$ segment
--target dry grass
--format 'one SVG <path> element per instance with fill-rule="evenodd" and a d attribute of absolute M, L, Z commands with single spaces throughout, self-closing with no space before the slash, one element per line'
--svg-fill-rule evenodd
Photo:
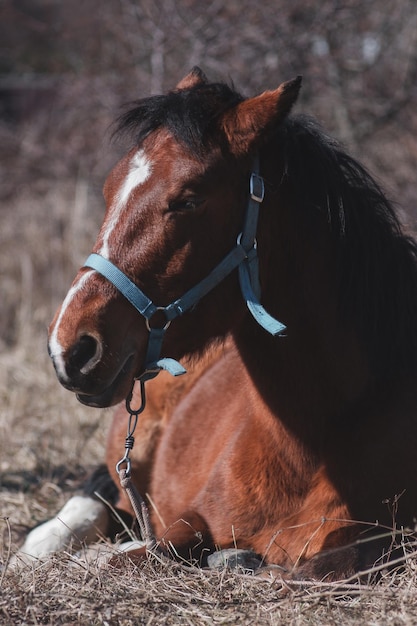
<path fill-rule="evenodd" d="M 59 555 L 42 564 L 6 575 L 2 582 L 2 594 L 0 602 L 0 622 L 6 624 L 48 624 L 52 625 L 77 624 L 122 626 L 144 624 L 183 624 L 192 625 L 215 624 L 269 625 L 288 624 L 343 624 L 347 626 L 361 624 L 415 624 L 417 620 L 417 605 L 415 599 L 415 563 L 409 562 L 402 573 L 391 574 L 374 586 L 356 583 L 334 585 L 318 583 L 287 584 L 278 579 L 265 580 L 224 570 L 220 572 L 183 567 L 171 562 L 149 561 L 138 568 L 127 561 L 124 569 L 118 570 L 108 567 L 98 567 L 93 561 L 88 564 L 67 555 Z"/>

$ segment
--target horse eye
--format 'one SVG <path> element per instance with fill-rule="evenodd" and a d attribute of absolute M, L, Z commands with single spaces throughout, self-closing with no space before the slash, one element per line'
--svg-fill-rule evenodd
<path fill-rule="evenodd" d="M 189 198 L 187 199 L 177 200 L 170 203 L 169 206 L 169 210 L 173 212 L 190 211 L 194 210 L 201 203 L 197 199 L 193 198 Z"/>

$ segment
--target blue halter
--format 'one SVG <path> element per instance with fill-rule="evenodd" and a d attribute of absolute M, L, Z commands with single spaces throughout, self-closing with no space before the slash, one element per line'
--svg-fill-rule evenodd
<path fill-rule="evenodd" d="M 176 377 L 186 372 L 180 363 L 171 358 L 160 358 L 164 335 L 172 320 L 180 316 L 196 304 L 238 266 L 241 291 L 249 310 L 257 323 L 273 336 L 283 333 L 286 327 L 267 312 L 259 302 L 260 292 L 256 236 L 259 208 L 264 198 L 264 183 L 258 172 L 259 166 L 256 158 L 250 180 L 250 193 L 243 230 L 237 239 L 236 245 L 211 272 L 209 275 L 188 291 L 184 295 L 165 307 L 157 306 L 114 264 L 99 254 L 93 253 L 87 259 L 84 266 L 96 270 L 114 285 L 145 319 L 149 335 L 144 371 L 138 380 L 145 381 L 156 376 L 163 368 Z M 150 320 L 157 311 L 164 312 L 166 319 L 165 326 L 158 328 L 151 327 Z"/>

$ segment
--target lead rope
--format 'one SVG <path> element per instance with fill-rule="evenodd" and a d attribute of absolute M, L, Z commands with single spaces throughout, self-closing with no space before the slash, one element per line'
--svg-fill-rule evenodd
<path fill-rule="evenodd" d="M 145 384 L 143 380 L 139 380 L 140 384 L 141 400 L 141 406 L 137 409 L 133 409 L 131 403 L 133 392 L 133 385 L 131 391 L 126 400 L 126 408 L 129 414 L 127 433 L 125 441 L 125 453 L 116 466 L 116 470 L 119 476 L 120 484 L 125 491 L 129 499 L 137 521 L 139 526 L 141 536 L 146 545 L 146 552 L 155 553 L 157 546 L 157 542 L 153 531 L 148 508 L 140 493 L 139 493 L 131 479 L 131 463 L 129 455 L 134 445 L 134 434 L 137 424 L 139 415 L 144 411 L 146 405 Z M 122 468 L 123 464 L 127 467 Z"/>

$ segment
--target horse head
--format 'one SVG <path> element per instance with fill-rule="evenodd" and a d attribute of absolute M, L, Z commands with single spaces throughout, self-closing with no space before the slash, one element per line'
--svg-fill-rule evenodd
<path fill-rule="evenodd" d="M 144 318 L 101 273 L 87 266 L 80 270 L 50 326 L 49 349 L 59 380 L 67 388 L 75 392 L 82 402 L 95 406 L 111 406 L 126 397 L 134 381 L 144 369 L 149 329 L 164 329 L 163 355 L 176 359 L 202 351 L 211 340 L 224 337 L 239 322 L 246 310 L 239 291 L 237 271 L 231 271 L 219 284 L 170 324 L 162 310 L 202 282 L 235 246 L 244 220 L 250 174 L 254 157 L 289 112 L 298 95 L 301 79 L 296 79 L 253 98 L 245 99 L 225 85 L 208 83 L 199 68 L 194 68 L 169 94 L 144 99 L 120 119 L 120 129 L 136 133 L 135 144 L 110 173 L 104 185 L 106 214 L 93 250 L 96 255 L 117 267 L 155 306 L 150 317 Z"/>

